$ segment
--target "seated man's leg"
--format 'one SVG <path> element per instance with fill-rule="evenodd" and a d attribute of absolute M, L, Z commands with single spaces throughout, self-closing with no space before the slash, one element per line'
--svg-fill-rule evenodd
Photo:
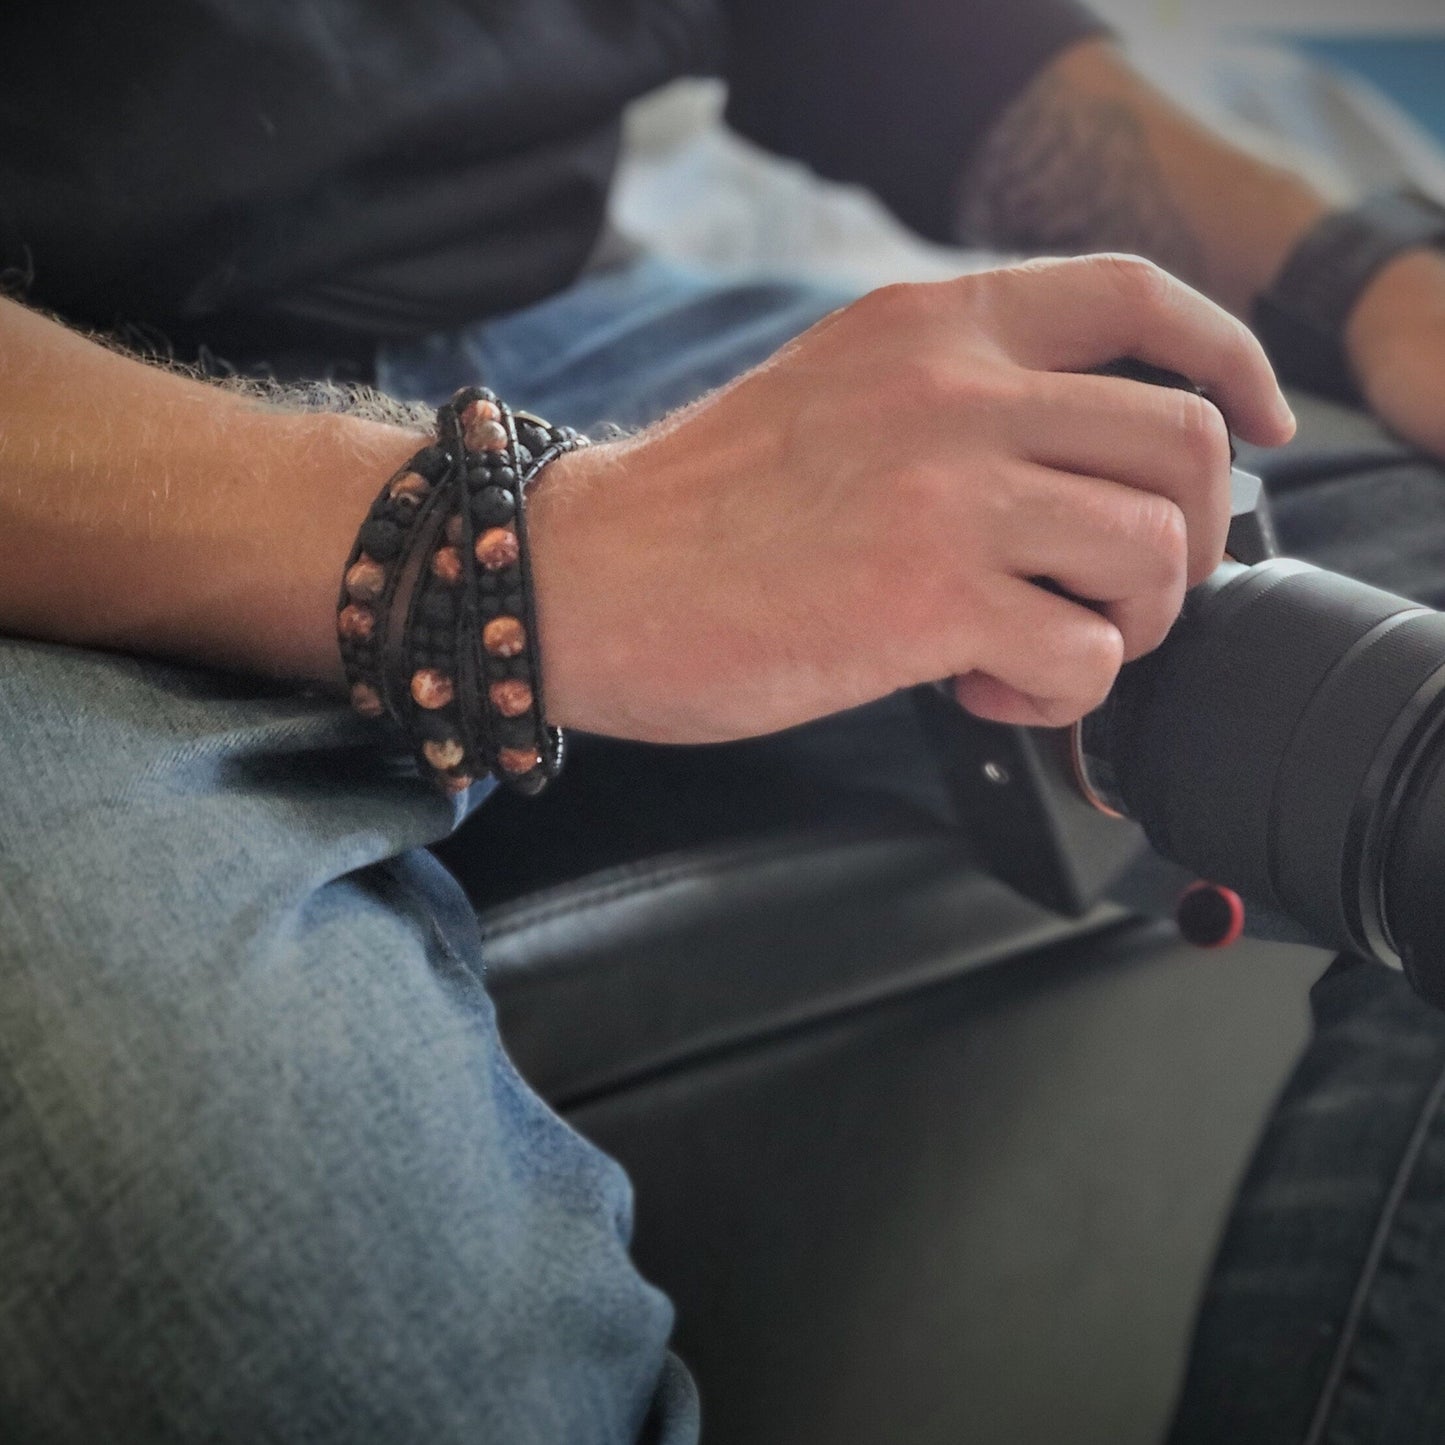
<path fill-rule="evenodd" d="M 335 706 L 161 665 L 0 640 L 0 1253 L 0 1434 L 43 1442 L 507 1440 L 689 1441 L 698 1428 L 690 1381 L 664 1351 L 672 1311 L 629 1264 L 630 1197 L 622 1172 L 561 1124 L 519 1081 L 498 1044 L 473 917 L 457 887 L 421 849 L 455 826 L 454 810 L 378 749 L 375 733 Z M 510 399 L 574 422 L 641 422 L 736 374 L 846 298 L 802 285 L 711 286 L 704 278 L 647 266 L 610 276 L 515 316 L 382 359 L 382 383 L 399 394 L 440 396 L 479 374 Z"/>
<path fill-rule="evenodd" d="M 15 645 L 0 663 L 0 915 L 0 1246 L 25 1264 L 0 1289 L 0 1417 L 31 1439 L 630 1439 L 656 1393 L 671 1440 L 696 1428 L 683 1379 L 663 1365 L 668 1311 L 626 1262 L 626 1183 L 519 1085 L 498 1049 L 465 909 L 424 862 L 381 863 L 445 833 L 452 818 L 416 784 L 389 774 L 373 744 L 335 711 L 133 663 Z M 386 389 L 435 398 L 472 379 L 566 423 L 643 422 L 738 372 L 845 298 L 809 287 L 725 285 L 645 266 L 595 279 L 530 311 L 382 358 Z"/>
<path fill-rule="evenodd" d="M 498 1043 L 473 919 L 451 881 L 420 848 L 452 827 L 454 807 L 408 776 L 341 707 L 135 660 L 0 640 L 0 1323 L 0 1436 L 17 1441 L 136 1445 L 164 1442 L 633 1441 L 658 1396 L 659 1438 L 682 1442 L 696 1432 L 684 1377 L 665 1361 L 671 1310 L 628 1261 L 630 1194 L 620 1170 L 560 1123 L 516 1078 Z"/>
<path fill-rule="evenodd" d="M 1445 1350 L 1445 1016 L 1414 998 L 1401 975 L 1371 963 L 1341 959 L 1314 988 L 1315 1033 L 1265 1133 L 1240 1192 L 1204 1301 L 1171 1445 L 1265 1445 L 1369 1442 L 1373 1445 L 1433 1445 L 1445 1436 L 1445 1394 L 1440 1363 Z"/>
<path fill-rule="evenodd" d="M 1274 493 L 1273 511 L 1282 551 L 1436 608 L 1445 607 L 1445 465 L 1403 452 L 1394 459 L 1384 450 L 1378 459 L 1358 462 L 1329 475 L 1327 454 L 1321 457 L 1320 477 L 1313 481 L 1302 481 Z"/>

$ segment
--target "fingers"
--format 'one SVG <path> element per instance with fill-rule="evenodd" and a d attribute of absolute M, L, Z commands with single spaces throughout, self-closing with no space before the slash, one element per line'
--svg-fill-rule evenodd
<path fill-rule="evenodd" d="M 993 720 L 1062 727 L 1099 706 L 1112 686 L 1125 655 L 1122 635 L 1111 621 L 1080 604 L 1016 578 L 1002 578 L 990 591 L 987 601 L 976 603 L 971 619 L 970 664 L 954 685 L 961 704 Z M 1020 715 L 1001 716 L 992 709 L 1006 706 L 1020 711 Z"/>
<path fill-rule="evenodd" d="M 1075 719 L 1062 717 L 1057 706 L 1029 695 L 987 674 L 972 672 L 953 679 L 954 695 L 959 704 L 977 717 L 1002 724 L 1031 727 L 1056 727 L 1065 725 Z"/>
<path fill-rule="evenodd" d="M 1169 498 L 1099 479 L 1066 475 L 1039 468 L 1027 480 L 1013 509 L 1018 522 L 1006 544 L 1006 562 L 1015 579 L 1047 579 L 1070 597 L 1098 604 L 1094 610 L 1114 625 L 1122 637 L 1124 661 L 1140 656 L 1162 643 L 1179 614 L 1188 582 L 1188 535 L 1184 512 Z"/>
<path fill-rule="evenodd" d="M 1232 432 L 1259 445 L 1279 445 L 1292 436 L 1295 422 L 1261 346 L 1243 323 L 1162 269 L 1139 258 L 1112 254 L 1032 262 L 990 274 L 986 283 L 997 289 L 991 307 L 1008 337 L 1013 359 L 1034 370 L 1082 372 L 1121 357 L 1132 357 L 1182 373 L 1200 385 L 1221 408 Z"/>
<path fill-rule="evenodd" d="M 1222 414 L 1214 405 L 1192 393 L 1108 377 L 1060 374 L 1039 377 L 1036 386 L 1038 404 L 1018 416 L 1020 453 L 1047 467 L 1104 479 L 1166 498 L 1183 514 L 1187 536 L 1187 585 L 1200 583 L 1222 560 L 1231 519 L 1230 442 Z"/>

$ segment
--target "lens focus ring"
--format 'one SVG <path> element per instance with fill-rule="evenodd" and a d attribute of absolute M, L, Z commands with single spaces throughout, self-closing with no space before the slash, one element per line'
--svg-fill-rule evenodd
<path fill-rule="evenodd" d="M 1379 833 L 1378 805 L 1410 740 L 1412 701 L 1445 660 L 1445 618 L 1386 592 L 1292 561 L 1270 561 L 1251 568 L 1223 567 L 1195 591 L 1167 644 L 1122 673 L 1108 747 L 1128 812 L 1142 823 L 1159 852 L 1299 918 L 1325 942 L 1361 949 L 1365 917 L 1378 893 L 1378 872 L 1362 887 L 1368 839 Z"/>

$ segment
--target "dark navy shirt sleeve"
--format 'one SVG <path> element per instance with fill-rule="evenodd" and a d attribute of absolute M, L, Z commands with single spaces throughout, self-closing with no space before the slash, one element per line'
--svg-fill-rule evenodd
<path fill-rule="evenodd" d="M 875 191 L 906 223 L 930 239 L 953 240 L 957 177 L 997 116 L 1051 58 L 1080 39 L 1108 33 L 1103 21 L 1071 0 L 854 0 L 844 8 L 823 0 L 727 0 L 729 39 L 725 68 L 730 87 L 727 117 L 736 130 L 769 149 L 802 160 L 826 177 L 863 184 Z"/>

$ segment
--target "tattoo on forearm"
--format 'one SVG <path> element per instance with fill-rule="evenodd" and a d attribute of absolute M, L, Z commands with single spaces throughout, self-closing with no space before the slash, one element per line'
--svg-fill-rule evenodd
<path fill-rule="evenodd" d="M 1117 249 L 1147 256 L 1187 282 L 1201 284 L 1205 271 L 1203 247 L 1168 194 L 1162 168 L 1152 152 L 1143 126 L 1124 103 L 1083 95 L 1057 76 L 1046 73 L 1035 80 L 1003 113 L 963 178 L 958 217 L 962 238 L 999 249 L 1056 255 Z"/>

